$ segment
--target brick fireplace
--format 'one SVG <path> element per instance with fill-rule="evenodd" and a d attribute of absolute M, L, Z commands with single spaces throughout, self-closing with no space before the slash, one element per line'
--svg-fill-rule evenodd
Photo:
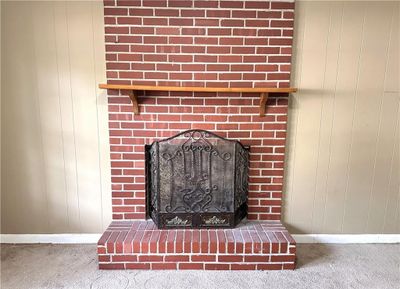
<path fill-rule="evenodd" d="M 137 93 L 138 110 L 135 115 L 128 90 L 118 89 L 108 89 L 108 98 L 112 188 L 112 200 L 113 222 L 98 242 L 99 268 L 107 269 L 295 269 L 295 242 L 280 222 L 281 216 L 288 103 L 288 93 L 270 93 L 265 108 L 265 114 L 260 114 L 260 94 L 252 92 L 207 92 L 143 90 Z M 119 0 L 104 0 L 107 84 L 189 87 L 230 88 L 288 88 L 290 76 L 294 9 L 294 2 L 270 1 L 258 1 L 142 0 L 135 1 Z M 190 129 L 205 129 L 225 138 L 237 140 L 250 149 L 248 205 L 248 219 L 233 229 L 189 229 L 157 230 L 152 220 L 146 220 L 145 177 L 145 145 Z"/>

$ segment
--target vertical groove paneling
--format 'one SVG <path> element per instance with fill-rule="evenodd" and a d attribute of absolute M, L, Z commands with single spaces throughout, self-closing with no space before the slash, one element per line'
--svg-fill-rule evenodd
<path fill-rule="evenodd" d="M 61 111 L 63 139 L 64 164 L 68 215 L 68 226 L 70 230 L 80 230 L 80 215 L 78 191 L 76 157 L 74 111 L 73 106 L 71 83 L 71 76 L 69 50 L 68 25 L 65 2 L 55 2 L 53 6 L 54 12 L 57 53 L 59 92 Z"/>
<path fill-rule="evenodd" d="M 60 232 L 67 227 L 68 219 L 64 216 L 68 216 L 66 199 L 64 162 L 60 98 L 58 84 L 58 71 L 56 47 L 54 23 L 54 12 L 51 6 L 43 2 L 39 2 L 32 5 L 33 25 L 33 47 L 35 54 L 35 61 L 37 92 L 39 107 L 42 147 L 42 151 L 44 162 L 44 168 L 46 191 L 46 204 L 47 215 L 52 217 L 47 219 L 49 230 L 53 232 Z"/>
<path fill-rule="evenodd" d="M 305 88 L 304 92 L 300 91 L 297 95 L 299 100 L 298 105 L 299 113 L 297 123 L 297 137 L 294 149 L 303 152 L 297 155 L 293 161 L 294 171 L 291 177 L 293 180 L 293 189 L 292 206 L 292 220 L 294 224 L 298 222 L 310 223 L 312 219 L 312 210 L 306 210 L 313 207 L 316 166 L 318 155 L 318 139 L 320 122 L 315 121 L 314 114 L 321 111 L 322 99 L 320 95 L 323 88 L 326 53 L 326 47 L 330 21 L 330 7 L 322 3 L 317 3 L 314 9 L 307 10 L 307 16 L 305 20 L 304 35 L 302 50 L 302 56 L 301 85 Z M 307 150 L 308 145 L 317 148 L 314 150 Z M 301 174 L 298 174 L 298 168 L 301 168 Z M 319 21 L 319 25 L 313 24 Z M 313 71 L 313 74 L 306 72 Z"/>
<path fill-rule="evenodd" d="M 345 206 L 345 213 L 343 217 L 343 232 L 350 232 L 363 233 L 366 227 L 359 227 L 367 221 L 369 200 L 371 188 L 373 184 L 374 157 L 376 149 L 376 138 L 378 134 L 379 114 L 383 95 L 387 49 L 389 41 L 390 23 L 392 10 L 389 2 L 384 3 L 371 3 L 366 5 L 364 15 L 362 40 L 359 67 L 352 134 L 352 141 L 349 164 L 347 191 L 347 198 Z"/>
<path fill-rule="evenodd" d="M 101 230 L 102 226 L 102 219 L 101 204 L 102 200 L 101 191 L 101 181 L 99 168 L 100 162 L 99 157 L 97 111 L 96 83 L 94 53 L 93 49 L 94 43 L 91 2 L 67 2 L 67 18 L 69 30 L 68 31 L 72 94 L 74 114 L 75 130 L 75 139 L 78 181 L 78 190 L 80 210 L 81 226 L 81 230 L 85 232 L 97 232 Z"/>
<path fill-rule="evenodd" d="M 391 131 L 389 136 L 384 136 L 387 138 L 393 135 L 394 141 L 392 149 L 389 171 L 389 177 L 387 191 L 387 198 L 385 206 L 383 210 L 383 230 L 385 233 L 398 232 L 400 231 L 400 149 L 399 145 L 400 139 L 400 83 L 399 79 L 400 61 L 399 53 L 400 33 L 400 25 L 399 8 L 393 10 L 393 16 L 390 41 L 388 55 L 387 72 L 385 86 L 384 102 L 382 112 L 382 126 L 387 125 L 391 126 L 396 123 L 394 133 Z M 389 115 L 393 108 L 397 109 L 397 122 Z M 370 216 L 370 223 L 374 222 L 374 216 Z M 387 172 L 388 168 L 384 170 Z"/>
<path fill-rule="evenodd" d="M 326 39 L 325 65 L 321 98 L 320 122 L 319 129 L 318 154 L 317 163 L 315 167 L 315 185 L 313 188 L 314 197 L 312 211 L 312 222 L 311 233 L 320 232 L 323 228 L 323 224 L 326 200 L 326 190 L 327 178 L 329 170 L 330 161 L 328 152 L 331 144 L 332 128 L 334 117 L 333 110 L 335 98 L 335 90 L 337 82 L 337 73 L 338 61 L 340 57 L 340 50 L 343 13 L 343 2 L 331 2 L 329 6 L 330 12 L 330 19 L 329 30 Z"/>
<path fill-rule="evenodd" d="M 2 116 L 2 165 L 4 169 L 2 173 L 2 233 L 29 233 L 102 232 L 111 220 L 111 202 L 106 99 L 97 88 L 98 82 L 103 82 L 105 75 L 103 17 L 103 2 L 56 1 L 58 2 L 2 2 L 2 28 L 5 32 L 2 36 L 2 58 L 7 60 L 1 64 L 4 74 L 2 92 L 3 99 Z"/>
<path fill-rule="evenodd" d="M 295 32 L 298 37 L 294 37 L 294 41 L 293 48 L 294 52 L 292 56 L 292 62 L 297 64 L 297 68 L 291 73 L 291 78 L 293 83 L 301 84 L 302 75 L 303 53 L 305 26 L 306 12 L 305 5 L 297 5 L 296 7 L 295 28 L 296 26 Z M 296 93 L 289 98 L 289 108 L 291 113 L 288 116 L 288 135 L 297 135 L 298 122 L 300 110 L 298 106 L 300 101 L 299 94 Z M 294 193 L 290 194 L 284 193 L 283 198 L 283 212 L 282 217 L 288 221 L 290 226 L 292 222 L 292 212 Z M 286 166 L 285 177 L 286 192 L 293 192 L 293 177 L 295 170 L 295 165 L 292 163 L 290 167 Z M 296 155 L 296 138 L 290 137 L 292 138 L 287 138 L 286 149 L 289 152 L 285 155 L 290 157 L 290 161 L 294 159 Z M 284 162 L 287 163 L 288 160 Z"/>
<path fill-rule="evenodd" d="M 99 135 L 98 139 L 99 157 L 99 168 L 101 183 L 101 195 L 102 227 L 104 227 L 108 225 L 110 221 L 111 207 L 111 182 L 109 164 L 110 162 L 108 136 L 109 138 L 108 127 L 108 107 L 106 91 L 98 89 L 98 83 L 105 83 L 106 79 L 105 70 L 106 72 L 105 61 L 105 45 L 97 45 L 104 42 L 104 26 L 97 23 L 104 23 L 103 10 L 103 6 L 93 1 L 91 7 L 92 13 L 93 39 L 93 52 L 95 83 L 93 84 L 96 91 L 97 123 L 97 130 Z"/>
<path fill-rule="evenodd" d="M 31 7 L 30 3 L 20 3 L 2 2 L 2 13 L 1 17 L 2 25 L 2 104 L 1 123 L 2 145 L 1 160 L 2 164 L 1 211 L 2 232 L 39 232 L 48 230 L 47 219 L 46 188 L 44 178 L 44 161 L 41 154 L 42 148 L 40 120 L 38 112 L 36 73 L 35 65 L 30 65 L 35 57 L 32 47 L 34 41 L 33 34 Z"/>
<path fill-rule="evenodd" d="M 289 148 L 287 165 L 286 196 L 290 201 L 285 210 L 285 221 L 295 232 L 316 233 L 399 233 L 399 169 L 398 142 L 399 94 L 398 82 L 399 78 L 398 65 L 399 61 L 398 18 L 399 3 L 393 2 L 380 3 L 376 2 L 305 2 L 299 1 L 296 8 L 297 24 L 295 32 L 297 43 L 304 43 L 303 50 L 296 46 L 294 65 L 296 78 L 293 84 L 300 89 L 296 97 L 298 104 L 291 108 L 290 117 L 296 116 L 298 121 L 289 123 L 290 127 L 289 141 L 295 145 Z M 298 27 L 305 21 L 305 33 Z M 325 30 L 320 34 L 313 31 Z"/>

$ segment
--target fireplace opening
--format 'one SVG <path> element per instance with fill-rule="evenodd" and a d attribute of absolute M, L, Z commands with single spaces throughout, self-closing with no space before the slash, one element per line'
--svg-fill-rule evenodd
<path fill-rule="evenodd" d="M 147 217 L 153 219 L 158 228 L 197 228 L 234 227 L 247 215 L 248 174 L 249 162 L 249 147 L 243 146 L 239 141 L 226 139 L 208 131 L 202 130 L 188 130 L 166 139 L 154 142 L 150 145 L 145 145 L 146 171 L 146 211 Z"/>

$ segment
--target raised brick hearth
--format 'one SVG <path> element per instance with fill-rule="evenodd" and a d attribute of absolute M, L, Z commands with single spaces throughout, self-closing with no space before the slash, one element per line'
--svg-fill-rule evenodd
<path fill-rule="evenodd" d="M 236 229 L 184 230 L 177 229 L 165 230 L 158 230 L 152 221 L 113 221 L 98 242 L 99 265 L 100 269 L 170 269 L 229 270 L 271 270 L 294 269 L 295 265 L 295 241 L 286 230 L 279 221 L 262 221 L 242 222 Z"/>
<path fill-rule="evenodd" d="M 156 269 L 160 268 L 182 269 L 190 264 L 201 269 L 294 269 L 295 245 L 291 237 L 279 222 L 281 218 L 288 102 L 288 94 L 269 94 L 265 116 L 259 116 L 260 95 L 255 93 L 147 91 L 138 94 L 140 114 L 134 115 L 127 91 L 108 90 L 108 95 L 112 188 L 112 209 L 114 221 L 99 242 L 99 254 L 100 268 L 137 268 Z M 292 1 L 237 0 L 233 1 L 215 0 L 138 0 L 134 1 L 118 0 L 104 0 L 107 83 L 114 84 L 159 85 L 214 87 L 289 87 L 291 63 L 294 5 Z M 250 148 L 248 206 L 248 218 L 252 222 L 233 230 L 213 230 L 163 231 L 155 230 L 150 222 L 145 221 L 145 166 L 144 145 L 160 139 L 170 137 L 188 129 L 204 129 L 226 138 L 237 140 Z M 163 250 L 166 242 L 179 251 L 182 235 L 184 244 L 189 243 L 185 237 L 189 234 L 191 243 L 190 251 L 185 244 L 181 253 Z M 219 246 L 219 235 L 230 238 Z M 129 252 L 137 247 L 141 243 L 143 252 Z M 161 242 L 158 238 L 167 234 L 167 239 Z M 243 242 L 230 236 L 243 236 Z M 241 252 L 241 246 L 247 246 L 247 251 Z M 148 258 L 158 261 L 148 263 Z M 172 261 L 175 257 L 182 261 Z"/>

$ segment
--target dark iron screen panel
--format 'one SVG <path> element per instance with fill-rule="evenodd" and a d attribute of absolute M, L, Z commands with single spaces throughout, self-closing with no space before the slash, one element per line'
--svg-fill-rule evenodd
<path fill-rule="evenodd" d="M 248 166 L 249 156 L 248 149 L 237 141 L 228 140 L 204 130 L 189 130 L 167 139 L 155 142 L 151 145 L 146 147 L 146 183 L 147 213 L 155 222 L 159 228 L 172 227 L 232 227 L 247 215 Z"/>

